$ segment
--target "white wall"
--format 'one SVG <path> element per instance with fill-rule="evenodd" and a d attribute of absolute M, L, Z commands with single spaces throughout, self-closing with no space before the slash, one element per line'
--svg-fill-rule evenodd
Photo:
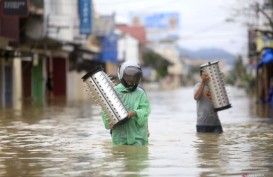
<path fill-rule="evenodd" d="M 118 42 L 118 58 L 119 60 L 123 60 L 128 61 L 128 60 L 133 61 L 139 63 L 139 55 L 140 53 L 139 48 L 139 44 L 138 40 L 137 40 L 128 34 L 123 34 L 125 35 L 121 35 L 121 37 Z"/>
<path fill-rule="evenodd" d="M 44 6 L 45 14 L 44 12 L 45 17 L 45 21 L 48 21 L 48 24 L 45 24 L 45 29 L 47 29 L 47 35 L 52 38 L 62 41 L 73 41 L 79 30 L 77 28 L 79 23 L 78 10 L 78 1 L 76 0 L 45 0 L 45 8 Z"/>

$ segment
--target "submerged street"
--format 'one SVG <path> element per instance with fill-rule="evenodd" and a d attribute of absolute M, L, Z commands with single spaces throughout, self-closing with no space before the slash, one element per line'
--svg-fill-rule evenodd
<path fill-rule="evenodd" d="M 196 106 L 193 96 L 193 87 L 189 87 L 168 91 L 146 91 L 151 103 L 152 111 L 149 119 L 150 139 L 149 146 L 145 147 L 131 146 L 112 146 L 109 130 L 104 129 L 99 107 L 91 101 L 72 103 L 53 102 L 45 107 L 24 106 L 22 110 L 7 109 L 0 112 L 0 176 L 6 177 L 23 176 L 27 177 L 46 176 L 54 177 L 67 176 L 147 176 L 153 177 L 166 176 L 188 176 L 241 176 L 246 174 L 256 176 L 273 176 L 273 120 L 271 110 L 259 110 L 254 102 L 248 98 L 244 91 L 234 87 L 229 88 L 231 108 L 218 112 L 225 133 L 219 135 L 213 134 L 197 134 L 195 129 L 196 117 Z M 257 110 L 265 114 L 257 116 Z"/>

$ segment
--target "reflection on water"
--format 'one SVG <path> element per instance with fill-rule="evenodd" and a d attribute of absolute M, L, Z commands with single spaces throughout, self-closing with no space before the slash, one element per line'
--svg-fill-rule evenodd
<path fill-rule="evenodd" d="M 245 174 L 260 176 L 273 176 L 273 126 L 272 119 L 266 113 L 262 116 L 257 116 L 254 111 L 258 109 L 242 91 L 231 88 L 231 102 L 233 108 L 219 112 L 219 116 L 223 125 L 224 133 L 219 135 L 202 133 L 198 135 L 195 131 L 196 111 L 192 88 L 185 88 L 173 91 L 152 91 L 148 92 L 152 108 L 152 112 L 149 119 L 150 137 L 150 143 L 149 147 L 119 146 L 112 146 L 109 131 L 105 130 L 99 113 L 99 107 L 89 102 L 81 102 L 65 104 L 61 102 L 54 102 L 46 107 L 35 107 L 28 105 L 24 105 L 22 110 L 7 109 L 0 112 L 0 175 L 5 177 L 24 176 L 30 177 L 43 176 L 128 176 L 138 177 L 147 176 L 157 177 L 162 176 L 241 176 Z"/>
<path fill-rule="evenodd" d="M 112 148 L 112 152 L 111 159 L 114 165 L 115 163 L 116 165 L 117 166 L 111 168 L 115 169 L 115 171 L 116 175 L 120 176 L 125 175 L 136 176 L 144 176 L 143 171 L 148 168 L 149 164 L 148 163 L 148 147 L 127 146 L 117 146 Z M 109 176 L 112 176 L 112 173 L 110 173 Z"/>
<path fill-rule="evenodd" d="M 257 104 L 253 106 L 254 110 L 253 111 L 254 114 L 258 114 L 261 117 L 266 118 L 270 117 L 273 118 L 273 104 L 269 104 L 269 103 L 267 104 Z"/>

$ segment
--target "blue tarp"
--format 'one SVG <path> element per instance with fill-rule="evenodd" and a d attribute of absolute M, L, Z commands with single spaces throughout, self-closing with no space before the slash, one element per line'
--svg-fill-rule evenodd
<path fill-rule="evenodd" d="M 117 45 L 118 39 L 118 35 L 117 35 L 112 32 L 111 32 L 106 36 L 104 36 L 102 41 L 101 48 L 101 52 L 99 57 L 99 61 L 102 62 L 114 62 L 112 63 L 118 62 Z"/>
<path fill-rule="evenodd" d="M 258 68 L 262 67 L 264 64 L 269 64 L 267 63 L 273 62 L 273 49 L 271 48 L 265 48 L 263 54 L 263 55 L 260 62 L 258 64 Z"/>

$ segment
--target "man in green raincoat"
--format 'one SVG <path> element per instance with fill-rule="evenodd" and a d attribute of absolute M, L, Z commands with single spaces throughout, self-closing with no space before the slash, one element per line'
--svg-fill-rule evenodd
<path fill-rule="evenodd" d="M 103 119 L 104 125 L 106 129 L 111 129 L 112 135 L 112 143 L 115 145 L 147 145 L 148 143 L 149 130 L 148 129 L 148 117 L 151 111 L 149 101 L 145 91 L 140 87 L 138 85 L 142 76 L 142 72 L 140 66 L 135 63 L 131 61 L 127 61 L 122 64 L 119 68 L 118 72 L 118 76 L 120 81 L 120 83 L 114 87 L 119 97 L 123 103 L 129 111 L 128 119 L 126 122 L 113 126 L 112 121 L 111 123 L 103 110 L 101 114 Z"/>

